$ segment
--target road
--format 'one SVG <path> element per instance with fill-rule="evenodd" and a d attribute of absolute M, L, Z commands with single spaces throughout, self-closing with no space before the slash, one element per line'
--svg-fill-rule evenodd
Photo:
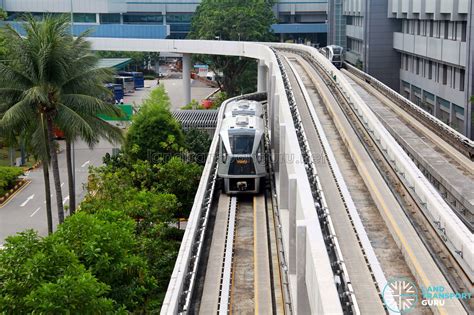
<path fill-rule="evenodd" d="M 2 245 L 6 237 L 26 229 L 32 229 L 37 230 L 40 235 L 47 235 L 47 225 L 43 173 L 42 166 L 27 173 L 25 177 L 31 181 L 25 188 L 18 193 L 5 205 L 0 210 L 0 245 Z M 83 185 L 87 182 L 89 166 L 98 166 L 102 164 L 102 157 L 108 152 L 112 151 L 113 145 L 105 141 L 101 141 L 93 150 L 89 149 L 85 143 L 81 142 L 76 142 L 75 146 L 76 176 L 76 202 L 78 203 L 82 200 L 86 193 Z M 66 165 L 65 150 L 63 150 L 58 154 L 63 200 L 64 205 L 68 205 L 69 196 Z M 54 226 L 57 226 L 57 209 L 52 174 L 51 175 L 52 208 Z M 58 141 L 62 149 L 65 146 L 64 141 Z"/>

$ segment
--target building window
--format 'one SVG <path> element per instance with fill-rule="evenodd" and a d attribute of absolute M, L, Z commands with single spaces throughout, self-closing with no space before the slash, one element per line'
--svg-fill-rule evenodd
<path fill-rule="evenodd" d="M 416 64 L 416 74 L 419 75 L 420 73 L 420 58 L 418 57 L 416 57 L 416 62 L 415 60 Z"/>
<path fill-rule="evenodd" d="M 455 104 L 452 104 L 454 111 L 457 114 L 461 114 L 459 115 L 464 116 L 464 108 L 461 107 Z"/>
<path fill-rule="evenodd" d="M 434 94 L 432 94 L 426 91 L 423 91 L 423 98 L 422 107 L 431 114 L 433 114 L 434 102 L 435 97 Z"/>
<path fill-rule="evenodd" d="M 124 14 L 123 17 L 123 22 L 126 24 L 162 24 L 163 22 L 163 16 L 160 14 Z"/>
<path fill-rule="evenodd" d="M 166 22 L 169 23 L 190 23 L 192 18 L 192 14 L 168 14 L 170 15 L 166 15 Z"/>
<path fill-rule="evenodd" d="M 402 25 L 403 29 L 403 33 L 404 33 L 408 34 L 409 32 L 409 21 L 407 20 L 403 20 L 403 24 Z"/>
<path fill-rule="evenodd" d="M 74 13 L 73 16 L 73 21 L 77 23 L 96 23 L 96 14 L 86 13 Z"/>
<path fill-rule="evenodd" d="M 451 86 L 454 90 L 456 87 L 456 78 L 458 71 L 459 70 L 453 67 L 452 74 L 452 82 Z"/>
<path fill-rule="evenodd" d="M 433 62 L 430 60 L 428 63 L 428 79 L 430 79 L 430 81 L 433 77 Z"/>
<path fill-rule="evenodd" d="M 407 55 L 405 55 L 405 70 L 408 71 L 409 69 L 409 58 L 411 58 Z"/>
<path fill-rule="evenodd" d="M 441 22 L 441 24 L 444 30 L 443 34 L 444 36 L 444 39 L 448 39 L 449 35 L 449 22 L 447 21 L 443 21 L 445 22 Z M 443 37 L 443 36 L 439 36 L 442 37 Z"/>
<path fill-rule="evenodd" d="M 460 69 L 460 91 L 464 91 L 465 77 L 465 71 L 464 69 Z"/>
<path fill-rule="evenodd" d="M 447 85 L 448 72 L 448 68 L 447 65 L 443 65 L 442 68 L 443 74 L 443 78 L 442 83 L 443 85 Z"/>
<path fill-rule="evenodd" d="M 120 24 L 120 14 L 100 14 L 100 23 L 103 24 Z"/>
<path fill-rule="evenodd" d="M 466 42 L 466 36 L 467 26 L 467 22 L 460 22 L 461 26 L 461 40 L 462 42 Z"/>

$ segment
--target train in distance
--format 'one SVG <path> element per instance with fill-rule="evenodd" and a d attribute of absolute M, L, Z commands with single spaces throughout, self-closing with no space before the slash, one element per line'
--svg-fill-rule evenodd
<path fill-rule="evenodd" d="M 319 50 L 321 54 L 323 54 L 326 58 L 330 60 L 335 67 L 339 69 L 342 67 L 343 63 L 343 48 L 340 46 L 334 45 L 331 45 L 324 47 Z"/>

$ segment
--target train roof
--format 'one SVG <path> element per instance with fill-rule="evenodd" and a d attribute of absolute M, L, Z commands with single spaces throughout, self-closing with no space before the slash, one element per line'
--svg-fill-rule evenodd
<path fill-rule="evenodd" d="M 226 117 L 222 122 L 220 133 L 237 133 L 240 131 L 257 131 L 263 133 L 264 129 L 264 124 L 263 119 L 258 117 L 252 116 L 247 116 L 239 115 L 241 116 Z"/>
<path fill-rule="evenodd" d="M 252 116 L 263 117 L 263 108 L 261 103 L 256 101 L 248 100 L 241 100 L 235 101 L 229 103 L 226 108 L 225 113 L 226 118 L 230 117 L 243 116 Z"/>

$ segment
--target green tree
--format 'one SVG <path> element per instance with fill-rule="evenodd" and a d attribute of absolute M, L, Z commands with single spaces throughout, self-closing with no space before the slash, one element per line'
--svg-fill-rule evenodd
<path fill-rule="evenodd" d="M 194 201 L 195 193 L 199 183 L 202 171 L 202 167 L 195 163 L 187 163 L 178 157 L 174 157 L 165 163 L 158 165 L 158 181 L 156 185 L 158 191 L 161 191 L 174 194 L 182 204 L 182 212 L 178 214 L 181 216 L 187 216 L 192 207 Z"/>
<path fill-rule="evenodd" d="M 110 287 L 98 281 L 79 261 L 75 254 L 62 243 L 50 238 L 42 239 L 34 232 L 30 230 L 8 238 L 0 252 L 0 313 L 13 314 L 40 313 L 63 313 L 67 311 L 82 312 L 93 310 L 98 313 L 105 313 L 113 310 L 113 301 L 103 296 L 109 291 Z"/>
<path fill-rule="evenodd" d="M 209 135 L 206 131 L 196 129 L 192 129 L 185 132 L 185 145 L 190 154 L 191 161 L 199 164 L 200 165 L 204 165 L 206 161 L 211 143 L 211 139 Z"/>
<path fill-rule="evenodd" d="M 7 52 L 5 48 L 6 46 L 5 38 L 4 38 L 2 30 L 0 30 L 0 60 L 1 60 L 5 59 L 6 55 L 6 51 Z M 7 18 L 7 14 L 4 10 L 0 8 L 0 21 L 2 21 L 6 19 Z"/>
<path fill-rule="evenodd" d="M 103 210 L 93 215 L 80 211 L 66 220 L 51 237 L 58 242 L 62 242 L 76 254 L 80 262 L 100 281 L 114 288 L 108 292 L 107 296 L 132 311 L 139 311 L 144 308 L 147 300 L 147 294 L 154 286 L 153 278 L 149 276 L 146 261 L 136 253 L 137 241 L 135 234 L 135 223 L 126 215 L 118 211 Z"/>
<path fill-rule="evenodd" d="M 272 9 L 275 1 L 247 0 L 225 0 L 221 1 L 207 0 L 203 0 L 198 7 L 193 17 L 191 27 L 191 31 L 188 37 L 192 39 L 204 39 L 213 40 L 217 38 L 220 40 L 247 41 L 273 41 L 275 38 L 271 30 L 271 25 L 276 22 Z M 240 80 L 243 74 L 256 68 L 256 64 L 254 60 L 247 58 L 219 56 L 206 56 L 197 56 L 200 61 L 209 65 L 210 69 L 216 73 L 223 73 L 223 78 L 218 77 L 217 81 L 222 90 L 226 92 L 229 96 L 234 96 L 240 94 L 242 90 L 255 90 L 256 86 L 256 75 L 251 81 L 245 80 Z"/>
<path fill-rule="evenodd" d="M 78 135 L 88 141 L 96 141 L 98 133 L 97 124 L 101 123 L 95 117 L 97 113 L 117 114 L 117 110 L 112 106 L 98 100 L 94 95 L 102 95 L 106 90 L 97 83 L 109 76 L 110 72 L 104 69 L 92 69 L 97 61 L 93 55 L 85 53 L 89 46 L 82 35 L 73 40 L 70 34 L 70 27 L 67 17 L 61 16 L 56 18 L 48 17 L 39 22 L 30 16 L 23 26 L 27 36 L 23 37 L 10 26 L 6 26 L 5 34 L 7 41 L 7 50 L 12 53 L 9 61 L 0 63 L 0 94 L 5 102 L 0 110 L 4 113 L 0 123 L 3 130 L 14 130 L 19 134 L 28 129 L 35 154 L 44 162 L 43 166 L 49 231 L 52 231 L 50 216 L 51 212 L 48 169 L 50 164 L 52 169 L 58 214 L 60 224 L 64 221 L 64 213 L 57 153 L 53 130 L 56 125 L 71 137 Z"/>
<path fill-rule="evenodd" d="M 137 159 L 148 160 L 156 162 L 161 158 L 163 154 L 173 154 L 181 151 L 184 144 L 184 137 L 179 124 L 173 117 L 169 109 L 170 105 L 169 100 L 163 87 L 159 87 L 152 92 L 150 98 L 144 102 L 140 110 L 133 119 L 133 123 L 128 132 L 126 138 L 125 152 L 130 156 Z"/>

